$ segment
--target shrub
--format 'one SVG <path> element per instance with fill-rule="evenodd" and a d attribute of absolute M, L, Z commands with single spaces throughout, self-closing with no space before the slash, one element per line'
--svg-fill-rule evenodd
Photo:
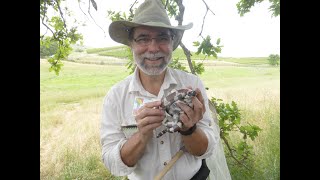
<path fill-rule="evenodd" d="M 273 66 L 276 66 L 280 64 L 280 56 L 277 54 L 270 54 L 268 60 L 269 64 Z"/>

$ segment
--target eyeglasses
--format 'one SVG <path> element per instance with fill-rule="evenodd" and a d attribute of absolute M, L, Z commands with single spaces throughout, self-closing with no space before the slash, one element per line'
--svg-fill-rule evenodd
<path fill-rule="evenodd" d="M 160 45 L 168 45 L 174 37 L 173 35 L 161 35 L 159 36 L 158 36 L 154 38 L 148 37 L 146 36 L 140 37 L 133 39 L 139 46 L 146 46 L 150 45 L 153 39 L 155 39 L 156 43 Z"/>

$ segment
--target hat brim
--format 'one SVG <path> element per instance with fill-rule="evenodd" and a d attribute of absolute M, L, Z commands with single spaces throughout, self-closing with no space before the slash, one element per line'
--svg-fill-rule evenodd
<path fill-rule="evenodd" d="M 170 26 L 166 24 L 162 23 L 154 22 L 141 23 L 137 23 L 126 21 L 115 21 L 110 24 L 109 29 L 109 34 L 112 39 L 117 42 L 130 46 L 129 37 L 129 30 L 132 28 L 140 26 L 145 26 L 156 27 L 167 28 L 171 29 L 176 32 L 175 33 L 175 37 L 173 40 L 173 50 L 175 50 L 179 45 L 183 35 L 184 31 L 189 29 L 192 28 L 193 24 L 194 23 L 190 23 L 186 25 L 176 26 Z"/>

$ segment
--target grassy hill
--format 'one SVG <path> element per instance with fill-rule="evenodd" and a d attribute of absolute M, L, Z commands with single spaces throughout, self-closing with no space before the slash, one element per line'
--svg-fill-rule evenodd
<path fill-rule="evenodd" d="M 192 56 L 191 58 L 192 60 L 203 61 L 209 60 L 218 61 L 222 61 L 235 63 L 249 65 L 259 65 L 268 64 L 268 57 L 244 57 L 240 58 L 228 57 L 220 57 L 216 58 L 211 56 L 210 57 L 206 57 L 206 56 L 202 54 L 196 55 L 195 52 L 191 52 Z M 123 59 L 127 59 L 131 54 L 130 49 L 126 46 L 122 45 L 124 46 L 118 46 L 102 48 L 90 48 L 85 51 L 89 54 L 96 54 L 100 56 L 104 56 L 115 57 Z M 181 48 L 177 48 L 173 53 L 173 59 L 186 60 L 186 58 L 182 49 Z"/>

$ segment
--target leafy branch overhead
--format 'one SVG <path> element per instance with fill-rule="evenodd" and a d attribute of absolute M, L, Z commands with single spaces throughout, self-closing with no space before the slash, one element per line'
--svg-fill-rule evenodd
<path fill-rule="evenodd" d="M 220 46 L 220 38 L 217 39 L 216 44 L 218 46 L 214 46 L 211 42 L 211 38 L 212 37 L 208 36 L 200 43 L 199 41 L 193 42 L 194 47 L 195 46 L 198 46 L 198 49 L 196 53 L 197 55 L 201 53 L 206 55 L 211 56 L 211 55 L 216 58 L 217 58 L 217 54 L 222 52 L 221 51 L 223 46 Z"/>
<path fill-rule="evenodd" d="M 84 38 L 81 34 L 77 32 L 77 27 L 73 27 L 69 28 L 68 27 L 65 20 L 65 16 L 68 12 L 68 9 L 66 7 L 63 11 L 60 5 L 61 0 L 55 0 L 51 1 L 47 0 L 40 0 L 40 19 L 43 26 L 47 28 L 46 33 L 40 36 L 40 45 L 44 45 L 44 46 L 48 47 L 52 44 L 57 44 L 57 50 L 52 57 L 48 58 L 48 62 L 51 64 L 50 71 L 54 71 L 58 75 L 63 65 L 61 61 L 62 59 L 66 59 L 71 52 L 72 51 L 71 44 L 74 44 Z M 55 15 L 50 18 L 48 14 L 49 8 L 58 14 L 58 16 Z M 51 32 L 52 36 L 45 36 L 47 32 L 48 30 Z"/>
<path fill-rule="evenodd" d="M 241 0 L 236 4 L 238 12 L 238 13 L 241 17 L 245 14 L 249 12 L 250 12 L 250 10 L 256 3 L 260 3 L 264 1 L 265 0 Z M 272 16 L 275 17 L 279 16 L 280 14 L 280 0 L 270 0 L 268 1 L 272 4 L 269 6 L 269 10 L 272 12 Z"/>
<path fill-rule="evenodd" d="M 48 62 L 51 64 L 50 71 L 54 71 L 58 76 L 63 64 L 62 60 L 66 59 L 72 50 L 71 45 L 78 42 L 82 43 L 83 38 L 82 34 L 77 31 L 78 27 L 76 26 L 69 27 L 68 22 L 65 21 L 66 16 L 73 18 L 76 23 L 77 19 L 70 16 L 70 12 L 67 7 L 62 8 L 61 4 L 66 0 L 40 0 L 40 18 L 41 26 L 46 29 L 45 33 L 40 35 L 40 43 L 41 47 L 49 47 L 57 44 L 56 53 L 48 58 Z M 202 32 L 206 17 L 209 11 L 214 15 L 215 15 L 208 5 L 205 0 L 202 1 L 206 7 L 206 11 L 202 21 L 202 26 L 199 35 L 203 40 L 203 42 L 196 43 L 193 45 L 198 46 L 198 52 L 200 51 L 209 56 L 217 57 L 217 54 L 221 52 L 222 46 L 217 43 L 214 45 L 210 42 L 211 38 L 209 35 L 205 38 L 202 36 Z M 183 0 L 162 0 L 162 2 L 165 6 L 170 17 L 174 17 L 180 25 L 182 25 L 184 12 Z M 116 12 L 109 10 L 108 15 L 113 20 L 132 20 L 134 12 L 134 7 L 138 2 L 138 0 L 134 0 L 130 6 L 128 17 L 125 13 Z M 236 5 L 238 9 L 238 13 L 242 16 L 249 11 L 255 4 L 264 1 L 262 0 L 240 0 Z M 79 8 L 87 19 L 87 15 L 83 10 L 81 6 L 82 2 L 87 2 L 87 12 L 96 25 L 105 33 L 103 29 L 97 24 L 91 14 L 92 6 L 95 11 L 98 11 L 98 6 L 95 0 L 84 1 L 78 0 Z M 194 68 L 193 65 L 198 66 L 198 64 L 191 61 L 192 54 L 181 41 L 180 45 L 186 55 L 190 71 L 194 74 L 201 74 L 200 68 Z M 273 16 L 280 16 L 280 0 L 268 0 L 272 4 L 269 8 Z M 47 12 L 54 12 L 53 15 Z"/>

